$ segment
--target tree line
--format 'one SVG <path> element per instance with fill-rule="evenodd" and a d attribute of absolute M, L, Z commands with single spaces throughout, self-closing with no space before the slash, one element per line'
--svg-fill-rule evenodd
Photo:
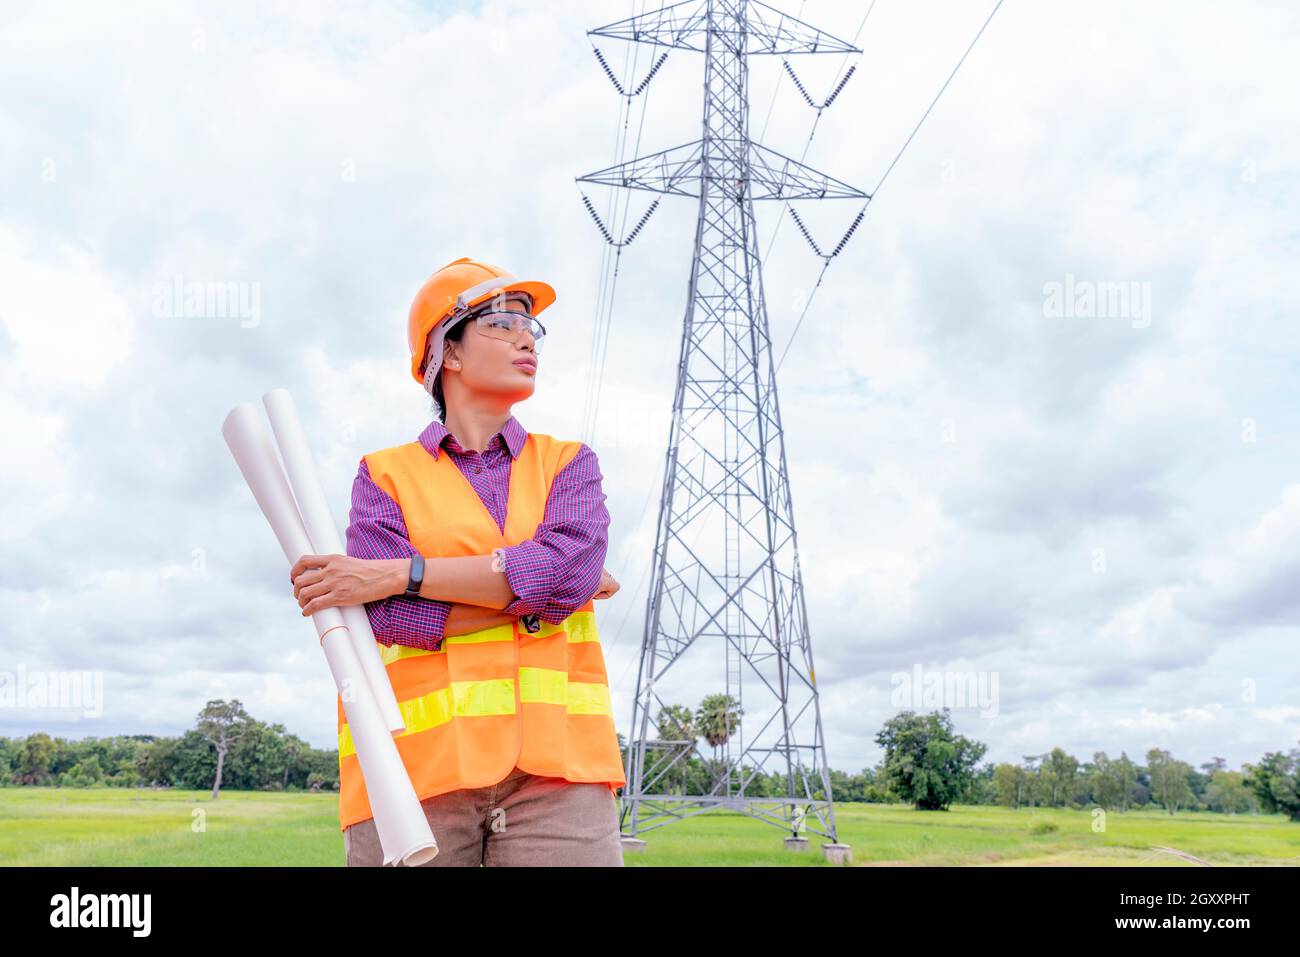
<path fill-rule="evenodd" d="M 884 751 L 879 763 L 856 774 L 830 769 L 828 774 L 833 802 L 908 803 L 918 810 L 945 810 L 954 804 L 1107 809 L 1160 808 L 1171 814 L 1181 810 L 1227 813 L 1281 813 L 1300 823 L 1300 749 L 1266 753 L 1259 761 L 1234 772 L 1219 756 L 1195 768 L 1164 750 L 1152 747 L 1139 764 L 1123 752 L 1114 759 L 1101 750 L 1084 762 L 1058 747 L 1045 753 L 1024 755 L 1019 763 L 980 763 L 988 746 L 954 732 L 948 708 L 926 714 L 904 711 L 888 721 L 874 739 Z M 643 792 L 665 794 L 741 794 L 751 797 L 780 797 L 789 793 L 786 774 L 746 768 L 727 770 L 717 751 L 740 729 L 744 714 L 733 697 L 711 694 L 695 710 L 677 705 L 662 707 L 654 722 L 657 738 L 647 746 Z M 795 795 L 825 800 L 825 789 L 813 768 L 795 768 Z"/>
<path fill-rule="evenodd" d="M 222 787 L 238 790 L 314 791 L 338 789 L 338 750 L 316 749 L 286 730 L 283 724 L 265 724 L 248 715 L 239 701 L 213 700 L 199 714 L 194 727 L 180 736 L 124 735 L 70 740 L 40 732 L 21 738 L 0 738 L 0 786 L 129 787 L 211 789 L 215 798 Z"/>
<path fill-rule="evenodd" d="M 1150 749 L 1139 764 L 1123 752 L 1115 758 L 1100 750 L 1085 762 L 1058 747 L 1041 754 L 1024 755 L 1019 763 L 980 763 L 988 746 L 954 732 L 947 708 L 926 714 L 905 711 L 887 721 L 874 740 L 884 751 L 879 763 L 856 774 L 830 769 L 827 775 L 834 802 L 907 803 L 919 810 L 944 810 L 955 804 L 1108 809 L 1161 808 L 1167 811 L 1209 811 L 1230 814 L 1281 813 L 1300 823 L 1300 749 L 1267 753 L 1258 761 L 1231 771 L 1221 757 L 1194 767 L 1159 748 Z M 211 700 L 198 715 L 194 727 L 178 737 L 131 735 L 71 740 L 38 732 L 23 738 L 0 738 L 0 786 L 135 787 L 210 789 L 215 799 L 221 790 L 336 791 L 339 784 L 338 751 L 313 748 L 279 724 L 265 724 L 249 716 L 239 701 Z M 777 798 L 791 794 L 825 800 L 820 769 L 794 767 L 792 786 L 782 768 L 728 767 L 722 749 L 741 727 L 743 712 L 735 698 L 717 693 L 706 697 L 696 709 L 675 705 L 662 707 L 653 724 L 656 737 L 647 744 L 643 788 L 646 793 L 681 795 L 725 794 Z M 619 746 L 626 760 L 626 742 L 619 732 Z"/>

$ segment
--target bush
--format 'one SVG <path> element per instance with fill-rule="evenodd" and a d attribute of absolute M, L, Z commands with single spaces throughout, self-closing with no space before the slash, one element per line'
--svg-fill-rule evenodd
<path fill-rule="evenodd" d="M 98 785 L 104 776 L 97 757 L 93 756 L 79 762 L 58 777 L 59 786 L 76 787 L 90 787 Z"/>
<path fill-rule="evenodd" d="M 103 781 L 107 786 L 114 787 L 138 787 L 142 782 L 141 776 L 136 771 L 129 769 L 123 769 Z"/>

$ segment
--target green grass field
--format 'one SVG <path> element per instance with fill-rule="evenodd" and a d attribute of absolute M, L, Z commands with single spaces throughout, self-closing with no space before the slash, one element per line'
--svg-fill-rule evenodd
<path fill-rule="evenodd" d="M 27 788 L 0 788 L 0 865 L 269 865 L 344 866 L 342 838 L 337 822 L 337 796 L 229 791 L 213 802 L 206 791 Z M 1174 848 L 1219 866 L 1300 866 L 1300 826 L 1278 815 L 1228 817 L 1206 813 L 1167 814 L 1148 810 L 1109 814 L 1105 833 L 1094 833 L 1089 812 L 959 806 L 947 812 L 918 812 L 901 805 L 837 805 L 840 840 L 851 845 L 854 865 L 1198 866 L 1178 857 L 1151 849 L 1154 844 Z M 648 845 L 644 854 L 626 854 L 628 866 L 824 866 L 818 836 L 809 834 L 809 850 L 800 854 L 783 849 L 783 833 L 771 826 L 730 812 L 712 812 L 642 834 Z M 1057 824 L 1056 831 L 1032 833 L 1043 821 Z"/>

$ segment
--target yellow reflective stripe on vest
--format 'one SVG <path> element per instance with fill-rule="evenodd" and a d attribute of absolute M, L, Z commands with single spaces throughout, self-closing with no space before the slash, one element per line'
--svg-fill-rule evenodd
<path fill-rule="evenodd" d="M 436 651 L 401 645 L 380 645 L 381 658 L 384 665 L 409 658 L 445 653 L 447 644 L 468 644 L 484 642 L 513 640 L 514 635 L 512 625 L 505 624 L 471 633 L 446 637 L 442 646 Z M 573 613 L 559 625 L 542 621 L 540 630 L 530 637 L 539 638 L 567 630 L 567 642 L 578 642 L 599 641 L 595 620 L 595 611 Z"/>
<path fill-rule="evenodd" d="M 521 667 L 519 671 L 520 679 L 520 702 L 550 704 L 564 706 L 569 714 L 581 714 L 612 715 L 609 690 L 606 684 L 570 681 L 566 672 L 561 670 L 529 667 Z"/>
<path fill-rule="evenodd" d="M 399 702 L 406 729 L 401 737 L 427 730 L 456 717 L 514 714 L 514 679 L 504 678 L 479 681 L 456 682 L 449 688 L 436 690 L 418 697 Z M 612 716 L 610 693 L 607 684 L 569 681 L 565 670 L 521 667 L 519 671 L 520 702 L 563 706 L 568 714 Z M 339 731 L 339 760 L 355 752 L 349 725 L 345 723 Z"/>
<path fill-rule="evenodd" d="M 567 673 L 560 670 L 524 666 L 519 668 L 520 694 L 520 702 L 567 705 Z"/>
<path fill-rule="evenodd" d="M 567 640 L 573 642 L 599 641 L 595 625 L 595 611 L 586 612 L 575 612 L 570 615 L 560 624 L 553 624 L 542 620 L 540 630 L 528 637 L 539 638 L 548 636 L 564 630 L 568 633 Z"/>
<path fill-rule="evenodd" d="M 595 611 L 575 612 L 566 619 L 564 625 L 568 632 L 568 643 L 599 641 L 595 620 Z"/>
<path fill-rule="evenodd" d="M 398 703 L 406 729 L 398 738 L 428 730 L 455 717 L 491 716 L 515 713 L 514 679 L 509 678 L 454 682 L 447 688 L 440 689 Z M 339 731 L 339 759 L 355 752 L 349 726 L 346 722 Z"/>
<path fill-rule="evenodd" d="M 499 641 L 511 641 L 514 637 L 513 625 L 504 624 L 461 635 L 446 636 L 442 645 L 437 651 L 433 651 L 417 647 L 394 644 L 390 645 L 380 645 L 381 659 L 385 665 L 404 659 L 435 654 L 445 654 L 447 644 L 470 644 Z"/>
<path fill-rule="evenodd" d="M 609 687 L 603 683 L 569 682 L 567 686 L 568 699 L 567 710 L 568 714 L 601 715 L 613 716 Z"/>

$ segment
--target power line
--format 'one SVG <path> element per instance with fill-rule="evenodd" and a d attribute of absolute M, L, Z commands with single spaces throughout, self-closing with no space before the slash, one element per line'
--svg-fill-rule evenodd
<path fill-rule="evenodd" d="M 783 222 L 786 210 L 790 208 L 790 201 L 786 200 L 782 205 L 773 233 L 769 241 L 767 251 L 762 258 L 762 262 L 765 267 Z M 800 164 L 805 160 L 821 116 L 822 111 L 818 110 L 813 120 L 813 124 L 800 156 Z M 872 0 L 868 9 L 854 35 L 851 44 L 855 46 L 875 5 L 876 0 Z M 836 82 L 840 81 L 840 76 L 851 55 L 846 53 L 836 73 Z M 774 91 L 773 105 L 776 97 Z M 765 121 L 764 134 L 767 127 Z"/>
<path fill-rule="evenodd" d="M 1003 0 L 997 0 L 992 10 L 946 80 L 943 84 L 871 193 L 871 199 L 863 206 L 862 213 L 866 210 L 899 160 L 970 53 L 1002 4 Z M 831 257 L 826 257 L 822 269 L 776 366 L 778 371 L 795 338 L 830 263 Z"/>
<path fill-rule="evenodd" d="M 593 337 L 591 364 L 592 370 L 584 405 L 582 434 L 589 445 L 593 442 L 597 428 L 609 340 L 622 251 L 621 245 L 614 247 L 612 276 L 608 274 L 609 250 L 608 243 L 602 258 L 603 268 L 597 325 Z M 646 85 L 662 63 L 662 58 L 652 69 L 649 75 L 641 85 L 645 93 L 633 151 L 634 155 L 638 153 L 648 111 L 649 91 Z M 625 94 L 626 110 L 616 162 L 622 162 L 627 140 L 628 122 L 632 109 L 633 94 Z M 634 77 L 639 56 L 640 46 L 636 45 L 621 89 L 632 89 L 630 78 Z M 619 235 L 626 235 L 626 224 L 630 209 L 630 195 L 623 203 Z M 607 218 L 611 225 L 618 216 L 618 190 L 611 195 L 611 212 L 607 212 Z M 643 15 L 648 0 L 642 0 L 641 9 Z M 607 291 L 603 288 L 606 282 L 609 275 Z"/>
<path fill-rule="evenodd" d="M 595 428 L 592 409 L 595 404 L 592 395 L 603 375 L 603 343 L 607 341 L 607 328 L 612 310 L 612 302 L 617 283 L 617 262 L 615 262 L 611 279 L 610 251 L 607 246 L 602 252 L 601 268 L 597 288 L 595 317 L 589 362 L 592 372 L 587 381 L 580 435 L 589 446 L 593 442 Z M 632 110 L 632 97 L 625 96 L 620 112 L 620 121 L 616 126 L 616 162 L 621 162 L 626 150 L 630 117 Z M 640 52 L 638 45 L 632 52 L 632 56 L 625 58 L 623 81 L 619 87 L 624 90 L 631 86 L 630 79 L 634 75 Z M 617 214 L 619 194 L 615 190 L 610 197 L 605 219 L 612 223 Z M 631 12 L 637 16 L 637 2 L 632 0 Z M 648 0 L 641 0 L 642 13 Z M 602 65 L 609 72 L 602 58 Z"/>

